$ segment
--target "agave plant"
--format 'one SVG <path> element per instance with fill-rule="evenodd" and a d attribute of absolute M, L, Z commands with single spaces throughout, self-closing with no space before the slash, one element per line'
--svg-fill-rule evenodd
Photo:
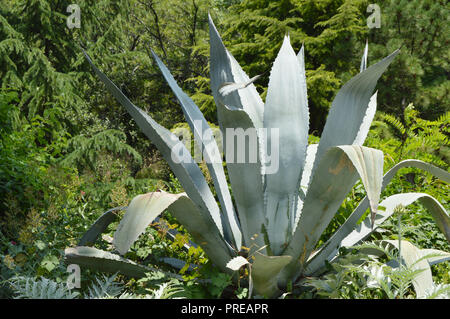
<path fill-rule="evenodd" d="M 228 186 L 222 160 L 217 161 L 218 147 L 215 141 L 205 138 L 209 125 L 191 98 L 182 91 L 167 68 L 152 50 L 153 57 L 180 104 L 191 130 L 198 136 L 215 189 L 217 202 L 200 169 L 178 138 L 135 105 L 100 71 L 96 68 L 87 54 L 87 59 L 108 90 L 127 110 L 145 134 L 158 148 L 184 188 L 185 193 L 173 194 L 160 191 L 137 196 L 131 202 L 114 235 L 113 245 L 120 255 L 124 255 L 144 230 L 159 215 L 167 209 L 184 226 L 217 267 L 225 272 L 233 272 L 227 265 L 231 260 L 244 256 L 251 266 L 251 282 L 257 294 L 269 297 L 277 296 L 288 283 L 296 281 L 300 276 L 319 273 L 326 262 L 335 259 L 339 247 L 354 245 L 368 236 L 387 218 L 392 215 L 397 204 L 408 205 L 419 199 L 429 209 L 446 238 L 450 240 L 450 218 L 443 206 L 431 196 L 420 193 L 398 194 L 385 199 L 381 204 L 385 210 L 378 209 L 380 194 L 399 169 L 407 166 L 420 168 L 449 183 L 450 179 L 448 172 L 421 161 L 411 160 L 400 162 L 383 176 L 383 152 L 363 146 L 376 110 L 376 96 L 373 92 L 379 78 L 397 54 L 398 50 L 372 66 L 367 67 L 367 44 L 361 64 L 361 72 L 346 83 L 340 90 L 333 101 L 319 144 L 308 145 L 309 117 L 303 47 L 296 55 L 286 35 L 271 71 L 266 99 L 264 104 L 253 83 L 258 77 L 249 78 L 225 46 L 210 16 L 210 67 L 211 89 L 216 103 L 220 128 L 227 139 L 226 129 L 254 129 L 257 133 L 257 157 L 255 161 L 227 162 L 226 167 L 231 186 L 232 195 Z M 114 218 L 110 211 L 98 219 L 77 247 L 66 249 L 67 261 L 105 270 L 139 276 L 147 269 L 118 255 L 86 246 L 96 238 Z M 360 178 L 368 194 L 346 221 L 324 245 L 317 247 L 319 239 L 351 189 Z M 269 173 L 267 147 L 276 144 L 278 148 L 278 169 Z M 263 128 L 276 129 L 277 134 L 261 134 Z M 372 212 L 362 223 L 358 223 L 369 208 Z M 184 150 L 182 159 L 178 152 L 173 152 L 175 148 Z M 238 150 L 229 150 L 225 141 L 225 152 Z"/>

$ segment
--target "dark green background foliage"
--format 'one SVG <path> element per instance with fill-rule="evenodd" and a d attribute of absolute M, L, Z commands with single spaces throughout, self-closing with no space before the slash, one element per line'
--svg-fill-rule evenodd
<path fill-rule="evenodd" d="M 359 71 L 360 61 L 366 40 L 369 44 L 369 66 L 400 47 L 402 51 L 378 83 L 378 112 L 366 144 L 381 149 L 385 154 L 385 170 L 404 158 L 415 158 L 430 162 L 448 170 L 449 160 L 449 22 L 450 7 L 447 1 L 410 0 L 394 1 L 382 0 L 375 2 L 381 7 L 381 28 L 369 29 L 366 24 L 368 0 L 189 0 L 95 0 L 75 1 L 81 7 L 81 28 L 69 29 L 66 24 L 68 0 L 0 0 L 0 282 L 16 274 L 46 277 L 61 281 L 67 276 L 61 260 L 64 248 L 74 244 L 100 214 L 111 207 L 126 205 L 135 195 L 159 189 L 182 191 L 155 147 L 141 133 L 132 119 L 96 78 L 82 53 L 82 47 L 92 57 L 97 66 L 107 74 L 135 104 L 147 111 L 157 122 L 170 129 L 184 122 L 182 111 L 149 54 L 151 48 L 160 56 L 182 88 L 195 100 L 209 122 L 217 124 L 215 106 L 209 90 L 209 54 L 208 11 L 212 16 L 226 45 L 250 77 L 264 74 L 255 84 L 264 99 L 272 64 L 285 34 L 289 34 L 293 47 L 297 52 L 304 43 L 311 124 L 310 128 L 311 140 L 318 140 L 333 98 L 341 86 Z M 448 207 L 448 186 L 415 170 L 404 170 L 409 179 L 397 178 L 384 195 L 404 191 L 427 191 Z M 404 220 L 415 228 L 410 237 L 418 246 L 450 250 L 421 207 Z M 220 296 L 229 279 L 215 273 L 207 263 L 202 275 L 215 277 L 214 291 L 187 284 L 195 296 Z M 325 234 L 323 240 L 332 233 L 365 194 L 362 188 L 356 187 Z M 156 251 L 159 244 L 171 257 L 181 254 L 176 243 L 172 245 L 159 238 L 160 233 L 151 230 L 147 239 L 154 247 L 133 257 Z M 179 256 L 190 262 L 206 263 L 206 257 L 199 251 Z M 437 270 L 437 276 L 448 284 L 448 267 Z M 1 297 L 11 297 L 6 285 L 0 283 Z M 423 220 L 427 227 L 418 227 Z"/>

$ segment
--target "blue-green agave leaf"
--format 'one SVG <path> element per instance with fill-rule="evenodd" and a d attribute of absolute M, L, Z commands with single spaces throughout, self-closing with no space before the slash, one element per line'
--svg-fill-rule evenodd
<path fill-rule="evenodd" d="M 145 277 L 146 273 L 157 271 L 159 271 L 155 268 L 138 264 L 128 259 L 122 257 L 116 254 L 101 250 L 93 247 L 78 246 L 71 248 L 65 248 L 65 260 L 66 264 L 75 264 L 99 271 L 111 273 L 120 273 L 126 276 L 137 278 Z M 171 275 L 177 277 L 174 273 Z"/>
<path fill-rule="evenodd" d="M 102 214 L 82 237 L 78 243 L 78 246 L 92 246 L 98 238 L 107 228 L 111 223 L 117 219 L 117 216 L 115 212 L 119 210 L 126 209 L 126 206 L 116 207 L 109 210 Z"/>
<path fill-rule="evenodd" d="M 117 228 L 114 237 L 113 244 L 117 250 L 122 255 L 126 254 L 130 247 L 152 222 L 169 207 L 172 203 L 178 199 L 180 195 L 175 195 L 164 192 L 151 192 L 149 193 L 139 195 L 133 198 Z"/>
<path fill-rule="evenodd" d="M 185 193 L 173 194 L 161 191 L 159 192 L 153 192 L 136 196 L 131 202 L 114 235 L 114 239 L 113 243 L 116 248 L 123 256 L 139 236 L 156 217 L 166 210 L 169 210 L 178 221 L 183 224 L 197 242 L 219 267 L 230 259 L 229 248 L 212 221 L 209 221 L 203 217 L 198 208 Z"/>
<path fill-rule="evenodd" d="M 94 71 L 106 86 L 109 92 L 124 106 L 143 132 L 156 146 L 170 166 L 188 195 L 198 206 L 206 219 L 212 218 L 221 234 L 223 234 L 223 230 L 219 208 L 198 165 L 193 160 L 190 153 L 179 139 L 171 132 L 157 123 L 147 114 L 142 110 L 134 105 L 117 87 L 110 79 L 99 70 L 95 66 L 88 55 L 84 52 L 87 60 L 91 65 Z M 172 152 L 176 148 L 181 152 Z"/>
<path fill-rule="evenodd" d="M 245 243 L 248 248 L 257 249 L 264 246 L 264 238 L 256 235 L 262 233 L 263 226 L 265 223 L 263 203 L 263 185 L 261 173 L 261 160 L 257 152 L 256 162 L 246 161 L 242 163 L 237 161 L 231 161 L 227 162 L 227 168 L 234 199 L 236 204 L 241 227 Z M 217 108 L 219 121 L 221 124 L 221 130 L 225 133 L 227 128 L 235 129 L 239 129 L 250 132 L 255 129 L 254 124 L 248 114 L 243 110 L 226 106 L 222 104 L 218 104 Z M 231 152 L 227 147 L 228 142 L 227 139 L 233 137 L 228 134 L 223 134 L 226 153 Z M 243 150 L 245 158 L 249 158 L 250 154 L 250 143 L 246 143 L 246 148 Z M 238 149 L 238 143 L 234 143 L 232 153 L 237 155 Z"/>
<path fill-rule="evenodd" d="M 156 62 L 163 74 L 167 82 L 178 99 L 190 128 L 194 132 L 195 140 L 201 143 L 202 152 L 205 157 L 205 161 L 213 181 L 222 208 L 224 212 L 222 222 L 224 226 L 225 235 L 229 238 L 230 242 L 234 242 L 236 248 L 239 250 L 242 244 L 242 236 L 239 224 L 233 205 L 222 163 L 220 152 L 207 121 L 200 110 L 194 102 L 178 85 L 168 69 L 154 52 L 152 51 L 153 56 Z"/>
<path fill-rule="evenodd" d="M 413 271 L 419 271 L 414 277 L 412 281 L 413 286 L 416 293 L 416 298 L 424 298 L 427 292 L 434 286 L 431 269 L 429 264 L 426 259 L 424 259 L 420 249 L 416 247 L 408 241 L 402 240 L 400 244 L 398 240 L 383 240 L 382 242 L 392 246 L 398 250 L 400 247 L 400 256 L 404 265 Z"/>
<path fill-rule="evenodd" d="M 323 132 L 321 137 L 314 167 L 318 165 L 323 155 L 330 147 L 340 145 L 353 145 L 360 130 L 362 122 L 366 115 L 372 93 L 380 77 L 399 52 L 397 49 L 396 51 L 379 62 L 369 67 L 348 81 L 338 92 L 332 103 Z"/>
<path fill-rule="evenodd" d="M 279 167 L 277 173 L 265 175 L 266 184 L 264 189 L 265 211 L 268 227 L 268 233 L 271 249 L 275 255 L 279 254 L 292 233 L 291 223 L 295 218 L 300 182 L 304 164 L 308 142 L 309 115 L 306 92 L 306 79 L 297 57 L 290 44 L 289 36 L 286 36 L 271 71 L 264 113 L 264 126 L 268 131 L 266 144 L 268 149 L 272 148 L 272 143 L 277 143 L 279 147 Z M 272 136 L 272 130 L 278 130 L 278 134 Z"/>
<path fill-rule="evenodd" d="M 345 145 L 331 148 L 323 157 L 315 172 L 306 195 L 299 220 L 292 238 L 283 254 L 293 257 L 291 264 L 284 269 L 282 280 L 293 277 L 302 271 L 311 253 L 323 232 L 335 214 L 345 198 L 357 180 L 361 178 L 370 200 L 372 210 L 376 212 L 380 193 L 383 168 L 383 153 L 379 150 L 353 145 Z"/>
<path fill-rule="evenodd" d="M 254 85 L 235 59 L 225 47 L 219 34 L 214 24 L 210 15 L 209 16 L 210 50 L 210 65 L 211 89 L 217 104 L 220 99 L 223 104 L 244 110 L 249 116 L 256 127 L 261 129 L 263 121 L 264 104 Z M 224 85 L 232 83 L 250 83 L 250 84 L 241 89 L 235 90 L 225 95 L 219 94 L 219 91 Z"/>
<path fill-rule="evenodd" d="M 438 264 L 438 263 L 450 261 L 450 253 L 436 249 L 422 249 L 420 250 L 422 257 L 426 259 L 430 265 L 430 266 Z"/>
<path fill-rule="evenodd" d="M 424 193 L 403 193 L 392 195 L 384 200 L 379 204 L 386 209 L 378 211 L 375 223 L 375 227 L 371 227 L 369 218 L 366 218 L 362 223 L 358 225 L 353 232 L 352 232 L 342 240 L 341 245 L 345 247 L 353 246 L 367 237 L 381 224 L 395 212 L 395 209 L 398 205 L 407 206 L 419 200 L 421 201 L 423 205 L 427 208 L 435 220 L 439 229 L 441 230 L 450 243 L 450 218 L 444 207 L 433 197 Z"/>
<path fill-rule="evenodd" d="M 330 260 L 335 256 L 340 245 L 343 239 L 349 235 L 355 228 L 358 222 L 369 207 L 369 201 L 366 196 L 344 223 L 320 249 L 310 260 L 306 272 L 307 274 L 311 274 L 315 272 L 324 265 L 325 260 Z M 450 184 L 450 173 L 423 161 L 417 160 L 405 160 L 392 167 L 384 176 L 381 191 L 385 189 L 392 179 L 401 168 L 410 167 L 418 168 L 424 170 L 444 181 Z"/>
<path fill-rule="evenodd" d="M 356 137 L 355 138 L 353 145 L 363 145 L 370 129 L 371 125 L 372 122 L 376 112 L 377 106 L 377 92 L 375 92 L 375 94 L 371 97 L 367 108 L 366 113 L 362 121 L 358 132 Z"/>
<path fill-rule="evenodd" d="M 264 222 L 263 211 L 263 163 L 264 137 L 256 130 L 263 127 L 263 114 L 264 104 L 254 85 L 231 54 L 225 47 L 219 34 L 210 16 L 209 17 L 210 47 L 210 66 L 211 88 L 217 107 L 219 124 L 224 138 L 224 149 L 226 154 L 237 154 L 237 143 L 233 143 L 235 148 L 231 151 L 228 147 L 226 129 L 241 129 L 251 134 L 257 132 L 257 146 L 250 143 L 245 143 L 245 149 L 239 151 L 245 154 L 245 162 L 227 160 L 227 168 L 233 195 L 235 201 L 243 235 L 246 246 L 258 248 L 264 245 L 263 237 L 253 235 L 261 233 Z M 233 90 L 227 94 L 222 94 L 218 91 L 231 83 L 239 84 L 246 83 L 244 88 Z M 256 161 L 250 161 L 249 156 L 255 146 L 257 155 Z"/>
<path fill-rule="evenodd" d="M 263 296 L 272 297 L 281 293 L 278 287 L 278 276 L 284 267 L 290 263 L 293 257 L 289 256 L 269 256 L 256 252 L 251 266 L 251 277 L 252 285 L 254 289 L 258 295 Z"/>

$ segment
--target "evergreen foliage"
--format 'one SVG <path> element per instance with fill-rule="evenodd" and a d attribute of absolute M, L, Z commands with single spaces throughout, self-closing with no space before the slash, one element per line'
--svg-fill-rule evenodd
<path fill-rule="evenodd" d="M 368 144 L 383 144 L 383 147 L 391 157 L 392 164 L 407 158 L 419 158 L 448 170 L 450 161 L 450 112 L 445 113 L 433 121 L 420 118 L 418 113 L 413 104 L 409 104 L 404 111 L 403 116 L 405 123 L 395 116 L 381 112 L 377 113 L 378 120 L 373 122 L 373 130 L 369 133 Z"/>

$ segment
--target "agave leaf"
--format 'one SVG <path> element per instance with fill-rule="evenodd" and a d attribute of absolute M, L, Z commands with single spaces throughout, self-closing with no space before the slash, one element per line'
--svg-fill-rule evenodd
<path fill-rule="evenodd" d="M 309 116 L 306 93 L 306 83 L 304 73 L 300 66 L 299 60 L 291 46 L 289 38 L 286 36 L 271 71 L 264 113 L 264 126 L 268 131 L 266 146 L 271 149 L 272 143 L 279 143 L 279 170 L 274 174 L 265 174 L 266 185 L 264 190 L 265 214 L 268 225 L 268 233 L 271 249 L 276 256 L 284 249 L 283 244 L 287 242 L 292 232 L 291 226 L 295 217 L 299 187 L 308 143 L 308 130 Z M 272 129 L 278 130 L 278 134 L 272 136 Z"/>
<path fill-rule="evenodd" d="M 221 206 L 224 211 L 222 222 L 226 237 L 235 244 L 236 248 L 240 249 L 242 242 L 242 236 L 237 218 L 231 198 L 223 167 L 219 149 L 215 140 L 212 136 L 210 128 L 202 113 L 192 99 L 186 94 L 182 90 L 178 85 L 170 72 L 156 54 L 152 51 L 153 56 L 169 85 L 179 101 L 187 121 L 194 134 L 196 141 L 200 142 L 205 158 L 206 164 L 213 180 L 214 184 Z"/>
<path fill-rule="evenodd" d="M 435 249 L 421 249 L 420 252 L 423 258 L 425 258 L 428 262 L 430 266 L 443 262 L 450 261 L 450 253 L 443 251 Z"/>
<path fill-rule="evenodd" d="M 219 94 L 219 90 L 224 83 L 249 83 L 250 79 L 242 69 L 230 52 L 226 49 L 210 15 L 209 16 L 210 50 L 210 63 L 211 89 L 216 103 L 223 100 L 223 104 L 235 107 L 243 110 L 247 113 L 254 124 L 256 128 L 261 128 L 263 121 L 264 104 L 253 83 L 241 89 L 233 91 L 224 96 Z"/>
<path fill-rule="evenodd" d="M 366 43 L 363 55 L 361 60 L 360 71 L 361 72 L 363 72 L 366 68 L 367 70 L 368 60 L 368 40 L 366 40 Z"/>
<path fill-rule="evenodd" d="M 86 58 L 91 65 L 94 71 L 106 86 L 108 90 L 127 110 L 134 119 L 143 132 L 156 146 L 170 166 L 188 195 L 200 208 L 205 218 L 212 218 L 221 234 L 223 234 L 223 230 L 219 208 L 198 165 L 193 160 L 189 152 L 173 133 L 156 123 L 150 116 L 130 102 L 128 98 L 124 95 L 110 79 L 95 67 L 88 55 L 84 52 Z M 179 149 L 181 152 L 173 152 L 174 149 Z"/>
<path fill-rule="evenodd" d="M 179 197 L 179 198 L 170 205 L 169 210 L 174 217 L 185 227 L 196 243 L 198 243 L 213 263 L 223 271 L 228 273 L 231 271 L 226 266 L 227 262 L 234 256 L 234 250 L 231 256 L 230 251 L 228 244 L 217 230 L 214 223 L 210 220 L 204 218 L 203 215 L 196 205 L 184 194 L 166 194 Z"/>
<path fill-rule="evenodd" d="M 292 239 L 283 254 L 293 257 L 293 261 L 283 272 L 283 281 L 293 277 L 302 271 L 308 258 L 320 237 L 343 201 L 359 177 L 361 177 L 363 184 L 370 199 L 372 209 L 376 211 L 380 192 L 383 164 L 383 155 L 381 151 L 365 147 L 353 145 L 332 147 L 325 155 L 316 170 L 305 198 L 302 211 Z"/>
<path fill-rule="evenodd" d="M 345 247 L 352 246 L 365 238 L 372 233 L 372 231 L 394 213 L 396 207 L 399 205 L 407 206 L 419 200 L 427 207 L 435 220 L 439 228 L 444 234 L 448 241 L 450 242 L 450 218 L 444 207 L 434 198 L 428 194 L 420 193 L 405 193 L 401 194 L 396 194 L 387 198 L 380 203 L 380 206 L 386 207 L 384 211 L 379 211 L 377 215 L 377 219 L 375 223 L 375 227 L 373 229 L 369 226 L 370 222 L 368 218 L 363 221 L 356 229 L 345 238 L 342 241 L 341 245 Z"/>
<path fill-rule="evenodd" d="M 126 212 L 121 221 L 114 235 L 113 245 L 122 256 L 128 251 L 131 246 L 144 231 L 153 220 L 162 213 L 175 201 L 183 194 L 174 195 L 163 192 L 151 192 L 149 193 L 139 195 L 133 198 L 128 207 Z"/>
<path fill-rule="evenodd" d="M 145 276 L 146 273 L 158 270 L 148 266 L 140 265 L 130 260 L 123 258 L 118 255 L 91 247 L 79 246 L 72 248 L 65 248 L 65 262 L 68 264 L 77 264 L 89 268 L 105 272 L 114 273 L 118 272 L 124 275 L 131 277 L 140 278 Z"/>
<path fill-rule="evenodd" d="M 422 255 L 421 250 L 409 242 L 402 240 L 401 243 L 401 247 L 399 246 L 399 242 L 395 240 L 383 240 L 382 242 L 389 243 L 387 244 L 394 246 L 397 250 L 400 247 L 402 261 L 406 266 L 412 270 L 421 270 L 418 274 L 417 273 L 412 281 L 417 298 L 422 298 L 426 296 L 426 291 L 430 289 L 434 286 L 433 282 L 431 269 L 429 264 L 426 259 L 424 259 Z"/>
<path fill-rule="evenodd" d="M 182 268 L 186 267 L 186 262 L 182 260 L 176 258 L 170 257 L 160 257 L 162 258 L 158 258 L 158 260 L 163 262 L 179 270 L 184 269 Z M 186 271 L 189 272 L 193 271 L 199 265 L 193 264 L 189 264 L 189 265 Z"/>
<path fill-rule="evenodd" d="M 250 79 L 246 82 L 242 83 L 235 83 L 227 82 L 223 83 L 219 89 L 219 91 L 220 95 L 224 97 L 225 96 L 237 90 L 239 90 L 247 87 L 261 77 L 261 75 L 256 75 Z"/>
<path fill-rule="evenodd" d="M 307 147 L 305 162 L 300 185 L 306 194 L 310 182 L 313 166 L 318 147 L 318 144 L 312 144 Z"/>
<path fill-rule="evenodd" d="M 209 17 L 210 49 L 210 66 L 211 88 L 217 107 L 219 124 L 224 137 L 225 153 L 229 154 L 230 150 L 226 148 L 227 128 L 234 129 L 252 130 L 262 128 L 264 104 L 255 87 L 252 83 L 241 89 L 233 91 L 226 95 L 219 94 L 219 90 L 227 83 L 249 83 L 250 79 L 245 73 L 231 54 L 225 47 L 210 15 Z M 263 136 L 258 135 L 258 157 L 255 163 L 248 161 L 241 163 L 227 161 L 227 168 L 244 239 L 246 247 L 255 245 L 261 247 L 264 243 L 261 237 L 256 238 L 252 235 L 261 233 L 261 228 L 264 222 L 263 211 L 263 193 L 262 189 L 263 179 L 262 172 L 264 168 L 261 164 L 264 146 Z M 249 147 L 254 146 L 247 143 L 244 153 L 249 154 Z M 235 147 L 233 155 L 238 151 Z"/>
<path fill-rule="evenodd" d="M 266 296 L 271 297 L 281 293 L 278 287 L 277 278 L 283 268 L 292 260 L 292 256 L 268 256 L 257 252 L 254 256 L 254 260 L 251 267 L 251 277 L 252 285 L 257 293 L 262 296 Z"/>
<path fill-rule="evenodd" d="M 92 246 L 95 242 L 100 234 L 102 234 L 112 222 L 116 220 L 117 216 L 115 211 L 125 209 L 127 207 L 123 206 L 121 207 L 116 207 L 111 209 L 107 211 L 98 218 L 90 228 L 83 236 L 79 241 L 78 246 Z"/>
<path fill-rule="evenodd" d="M 353 144 L 356 145 L 363 145 L 370 129 L 371 124 L 375 115 L 377 107 L 377 90 L 375 93 L 370 99 L 366 113 L 362 121 L 357 135 L 355 139 Z"/>
<path fill-rule="evenodd" d="M 310 260 L 306 272 L 308 274 L 312 274 L 322 267 L 326 259 L 331 260 L 337 252 L 337 248 L 339 247 L 342 240 L 354 230 L 359 220 L 369 207 L 369 201 L 367 197 L 365 197 L 354 211 L 341 226 Z M 385 189 L 397 172 L 402 168 L 409 167 L 413 167 L 421 169 L 430 173 L 444 181 L 450 184 L 450 173 L 447 172 L 428 163 L 418 160 L 405 160 L 392 167 L 384 176 L 381 191 Z"/>
<path fill-rule="evenodd" d="M 205 250 L 215 263 L 221 264 L 225 263 L 231 258 L 228 252 L 228 247 L 223 239 L 215 227 L 214 223 L 203 218 L 199 210 L 186 195 L 185 193 L 175 194 L 164 192 L 154 192 L 136 196 L 131 202 L 114 235 L 114 244 L 119 253 L 125 254 L 138 237 L 155 218 L 165 210 L 169 210 L 178 221 L 183 224 L 190 233 L 195 239 L 199 239 L 198 243 Z"/>
<path fill-rule="evenodd" d="M 232 259 L 227 263 L 226 267 L 234 271 L 238 271 L 242 266 L 249 264 L 248 260 L 241 256 L 237 256 Z"/>
<path fill-rule="evenodd" d="M 372 93 L 379 78 L 400 51 L 396 51 L 379 62 L 369 67 L 348 81 L 339 91 L 334 99 L 321 137 L 314 167 L 320 163 L 321 158 L 330 147 L 340 145 L 353 145 L 360 130 L 362 122 L 366 115 Z"/>
<path fill-rule="evenodd" d="M 236 204 L 244 240 L 247 247 L 256 248 L 264 246 L 264 239 L 260 236 L 254 236 L 261 233 L 265 222 L 263 212 L 263 185 L 261 173 L 261 160 L 258 151 L 255 163 L 248 161 L 241 163 L 237 161 L 227 161 L 227 168 L 234 199 Z M 256 129 L 254 124 L 248 114 L 244 110 L 229 107 L 219 103 L 217 107 L 219 121 L 221 124 L 221 130 L 225 133 L 228 128 L 235 129 L 241 129 L 244 131 Z M 249 158 L 251 150 L 250 147 L 255 146 L 250 143 L 246 143 L 244 150 L 238 150 L 238 143 L 234 142 L 233 155 L 243 151 L 246 158 Z M 228 143 L 228 138 L 231 138 L 230 134 L 223 134 L 225 147 L 228 154 L 231 150 L 227 147 Z"/>

